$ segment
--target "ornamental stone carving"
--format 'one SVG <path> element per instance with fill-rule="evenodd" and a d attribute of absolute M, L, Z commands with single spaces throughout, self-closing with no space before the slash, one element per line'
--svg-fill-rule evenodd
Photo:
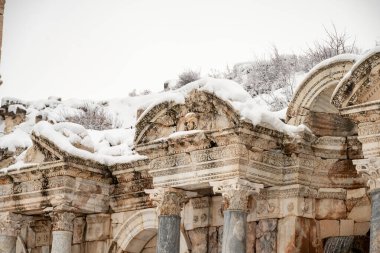
<path fill-rule="evenodd" d="M 22 217 L 21 215 L 14 214 L 10 212 L 3 212 L 1 213 L 0 214 L 0 235 L 13 236 L 17 236 L 21 227 L 21 223 Z"/>
<path fill-rule="evenodd" d="M 227 210 L 239 210 L 248 211 L 248 202 L 249 198 L 252 194 L 259 193 L 259 190 L 263 188 L 263 184 L 258 184 L 237 178 L 236 179 L 232 179 L 221 181 L 214 182 L 210 182 L 210 184 L 213 188 L 214 193 L 222 193 L 224 204 L 224 208 Z"/>
<path fill-rule="evenodd" d="M 153 203 L 157 205 L 158 215 L 180 215 L 182 208 L 184 204 L 188 199 L 197 195 L 195 192 L 191 192 L 173 188 L 159 188 L 155 189 L 148 189 L 144 191 L 149 194 L 150 198 L 153 202 Z"/>
<path fill-rule="evenodd" d="M 52 231 L 67 231 L 72 232 L 73 230 L 73 221 L 76 215 L 70 212 L 54 212 L 50 214 L 52 221 Z"/>
<path fill-rule="evenodd" d="M 368 179 L 367 184 L 370 188 L 370 190 L 379 189 L 380 187 L 380 157 L 376 157 L 374 158 L 355 160 L 352 162 L 356 165 L 356 169 L 358 173 L 358 174 L 362 175 L 367 181 Z"/>

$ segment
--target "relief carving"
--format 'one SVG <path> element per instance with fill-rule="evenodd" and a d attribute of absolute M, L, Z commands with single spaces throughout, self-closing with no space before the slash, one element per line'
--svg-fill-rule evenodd
<path fill-rule="evenodd" d="M 73 231 L 73 219 L 75 218 L 75 214 L 74 214 L 70 212 L 53 212 L 49 214 L 52 220 L 52 230 L 55 231 Z"/>

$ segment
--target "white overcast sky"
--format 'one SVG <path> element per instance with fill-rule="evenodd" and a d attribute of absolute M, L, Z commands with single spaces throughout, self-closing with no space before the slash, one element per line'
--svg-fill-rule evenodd
<path fill-rule="evenodd" d="M 281 52 L 302 52 L 307 46 L 324 35 L 323 25 L 330 27 L 333 22 L 339 30 L 345 30 L 357 39 L 357 45 L 363 49 L 371 48 L 380 37 L 380 0 L 232 0 L 228 1 L 220 0 L 66 0 L 7 0 L 5 8 L 3 42 L 0 73 L 4 82 L 0 89 L 0 97 L 11 96 L 31 100 L 56 96 L 67 98 L 103 99 L 126 96 L 134 87 L 138 90 L 149 89 L 156 91 L 162 90 L 164 81 L 175 78 L 182 71 L 187 68 L 200 69 L 205 76 L 211 68 L 224 69 L 227 64 L 253 60 L 255 56 L 262 56 L 268 53 L 273 45 L 277 46 Z"/>

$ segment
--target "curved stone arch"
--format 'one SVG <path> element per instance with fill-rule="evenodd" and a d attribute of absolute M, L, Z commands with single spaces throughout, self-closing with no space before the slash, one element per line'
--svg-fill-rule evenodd
<path fill-rule="evenodd" d="M 165 101 L 158 104 L 149 109 L 149 111 L 145 111 L 141 117 L 136 124 L 136 130 L 134 140 L 135 145 L 141 143 L 144 136 L 153 126 L 156 120 L 168 113 L 173 117 L 175 117 L 175 107 L 180 106 L 184 106 L 188 105 L 191 96 L 195 97 L 196 96 L 200 97 L 201 95 L 208 97 L 208 102 L 212 103 L 217 104 L 221 107 L 223 112 L 228 116 L 235 125 L 238 124 L 240 117 L 239 113 L 235 111 L 229 101 L 225 101 L 214 94 L 210 92 L 206 91 L 193 90 L 186 95 L 184 104 L 180 104 L 173 101 Z M 170 117 L 168 120 L 171 121 Z"/>
<path fill-rule="evenodd" d="M 348 55 L 348 57 L 327 62 L 327 64 L 321 64 L 320 68 L 318 66 L 310 72 L 306 78 L 302 81 L 289 105 L 287 112 L 287 123 L 297 125 L 304 123 L 306 115 L 317 105 L 322 110 L 338 113 L 337 109 L 332 105 L 330 104 L 330 100 L 333 90 L 346 73 L 350 70 L 354 62 L 354 58 L 352 55 Z"/>
<path fill-rule="evenodd" d="M 371 102 L 374 100 L 380 100 L 380 97 L 373 99 L 373 95 L 380 94 L 380 51 L 375 51 L 367 54 L 358 62 L 353 66 L 349 74 L 344 77 L 337 86 L 333 93 L 331 101 L 337 108 L 344 108 L 350 106 Z M 370 86 L 376 81 L 376 85 Z"/>
<path fill-rule="evenodd" d="M 158 228 L 158 218 L 156 210 L 157 209 L 152 208 L 139 211 L 133 215 L 128 219 L 120 226 L 119 230 L 113 240 L 109 249 L 108 248 L 108 253 L 112 253 L 133 252 L 141 252 L 144 248 L 147 243 L 148 243 L 156 236 Z M 185 239 L 183 237 L 183 233 L 181 233 L 181 239 Z M 184 245 L 188 250 L 189 246 Z"/>

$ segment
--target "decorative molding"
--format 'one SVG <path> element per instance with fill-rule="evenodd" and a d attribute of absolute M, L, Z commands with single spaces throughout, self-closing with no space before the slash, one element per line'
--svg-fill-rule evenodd
<path fill-rule="evenodd" d="M 259 192 L 264 186 L 261 184 L 252 183 L 252 182 L 237 178 L 233 179 L 225 180 L 222 181 L 210 182 L 210 184 L 213 188 L 214 193 L 222 193 L 225 209 L 230 210 L 237 210 L 248 211 L 248 201 L 250 196 L 254 194 L 258 194 Z"/>

